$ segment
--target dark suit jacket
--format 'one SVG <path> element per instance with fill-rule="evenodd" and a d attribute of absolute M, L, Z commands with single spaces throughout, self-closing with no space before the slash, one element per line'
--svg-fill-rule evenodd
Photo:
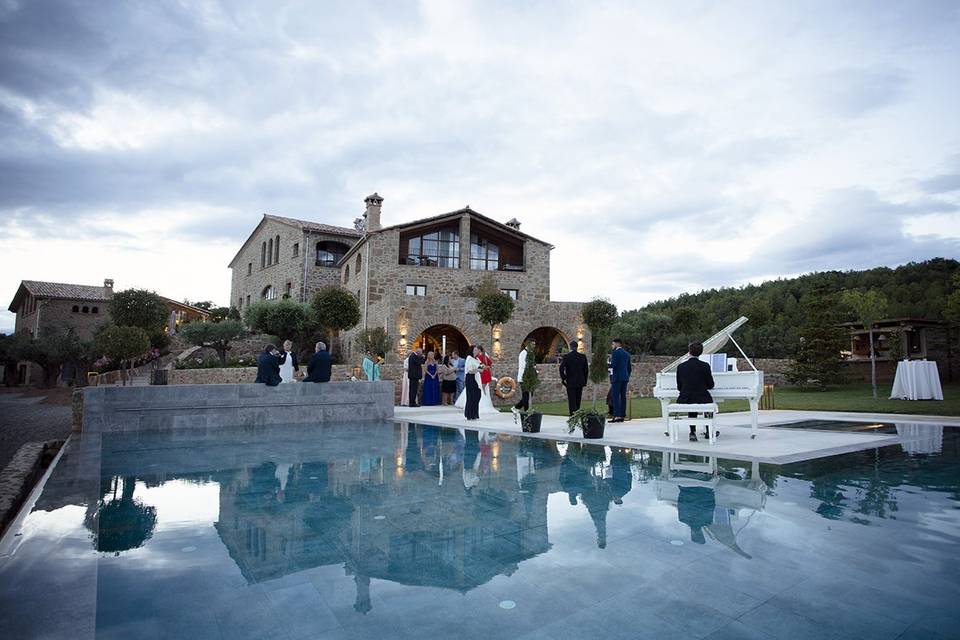
<path fill-rule="evenodd" d="M 610 382 L 628 382 L 632 371 L 632 366 L 630 360 L 630 355 L 626 350 L 621 347 L 613 351 L 611 355 L 611 362 L 610 366 L 613 370 Z"/>
<path fill-rule="evenodd" d="M 297 356 L 296 352 L 290 352 L 289 354 L 292 359 L 293 368 L 295 372 L 299 371 L 299 365 Z M 278 361 L 280 365 L 284 364 L 287 356 L 287 352 L 281 351 Z"/>
<path fill-rule="evenodd" d="M 408 368 L 407 375 L 409 380 L 421 380 L 423 377 L 423 371 L 422 367 L 426 360 L 424 356 L 419 356 L 415 353 L 411 353 L 408 359 Z"/>
<path fill-rule="evenodd" d="M 589 366 L 586 356 L 576 351 L 571 351 L 563 355 L 559 368 L 559 372 L 562 384 L 568 387 L 585 387 L 588 379 Z"/>
<path fill-rule="evenodd" d="M 691 357 L 679 365 L 677 369 L 677 381 L 679 393 L 677 404 L 693 404 L 709 403 L 714 402 L 709 390 L 715 388 L 710 365 L 696 358 Z"/>
<path fill-rule="evenodd" d="M 313 353 L 307 365 L 307 371 L 308 375 L 304 378 L 304 382 L 329 382 L 331 378 L 332 366 L 331 356 L 327 350 Z"/>
<path fill-rule="evenodd" d="M 278 386 L 281 382 L 281 378 L 279 372 L 279 363 L 278 358 L 271 353 L 263 352 L 257 357 L 257 372 L 256 383 L 263 383 L 269 386 Z"/>

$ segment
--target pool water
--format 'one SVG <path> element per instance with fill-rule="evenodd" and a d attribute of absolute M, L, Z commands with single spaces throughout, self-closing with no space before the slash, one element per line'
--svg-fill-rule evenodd
<path fill-rule="evenodd" d="M 781 466 L 406 424 L 388 424 L 150 432 L 71 443 L 6 556 L 0 559 L 0 617 L 12 637 L 139 638 L 686 638 L 960 638 L 960 428 L 933 427 L 925 440 Z"/>

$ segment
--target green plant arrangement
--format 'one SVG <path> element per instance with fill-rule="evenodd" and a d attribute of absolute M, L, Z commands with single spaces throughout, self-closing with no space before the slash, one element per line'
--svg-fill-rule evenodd
<path fill-rule="evenodd" d="M 580 428 L 584 438 L 602 438 L 605 424 L 605 415 L 592 408 L 581 408 L 573 413 L 567 420 L 568 433 L 573 433 Z"/>
<path fill-rule="evenodd" d="M 528 355 L 522 377 L 520 381 L 518 381 L 529 394 L 529 404 L 528 411 L 520 413 L 521 428 L 524 432 L 539 433 L 542 420 L 542 413 L 538 412 L 534 409 L 534 400 L 535 394 L 541 383 L 538 371 L 533 357 Z M 533 343 L 532 342 L 527 345 L 528 349 L 528 353 L 533 350 Z"/>

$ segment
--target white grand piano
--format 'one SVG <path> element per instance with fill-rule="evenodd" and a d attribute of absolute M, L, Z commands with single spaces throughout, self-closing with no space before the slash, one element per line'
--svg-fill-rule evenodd
<path fill-rule="evenodd" d="M 750 402 L 751 422 L 751 438 L 756 438 L 758 431 L 758 421 L 759 401 L 763 394 L 764 382 L 763 372 L 757 369 L 733 337 L 733 332 L 749 320 L 743 316 L 703 342 L 704 350 L 700 359 L 710 363 L 710 356 L 716 353 L 726 345 L 728 341 L 735 345 L 752 370 L 748 371 L 713 371 L 715 386 L 710 393 L 716 403 L 729 399 L 746 399 Z M 677 359 L 657 374 L 653 395 L 661 401 L 664 420 L 668 419 L 667 406 L 675 402 L 679 394 L 677 387 L 676 372 L 677 366 L 689 358 L 688 354 Z"/>

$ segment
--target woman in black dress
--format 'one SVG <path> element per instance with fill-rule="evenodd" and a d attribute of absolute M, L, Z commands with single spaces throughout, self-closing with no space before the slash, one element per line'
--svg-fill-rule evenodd
<path fill-rule="evenodd" d="M 475 420 L 479 419 L 479 406 L 481 395 L 479 380 L 479 374 L 481 363 L 477 357 L 479 350 L 475 345 L 470 352 L 473 354 L 467 357 L 465 363 L 465 387 L 466 399 L 464 413 L 466 420 Z"/>

